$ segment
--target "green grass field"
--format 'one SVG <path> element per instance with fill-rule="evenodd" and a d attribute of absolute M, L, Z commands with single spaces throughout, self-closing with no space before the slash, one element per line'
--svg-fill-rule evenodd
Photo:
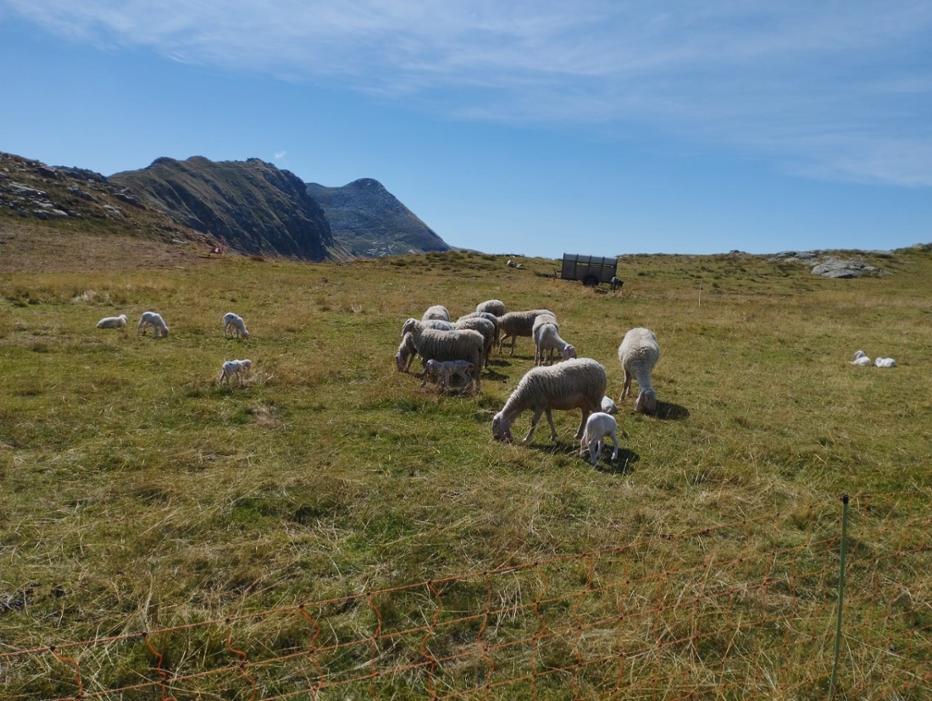
<path fill-rule="evenodd" d="M 851 494 L 848 582 L 838 698 L 930 699 L 932 534 L 932 254 L 917 248 L 875 261 L 893 274 L 876 279 L 821 280 L 800 266 L 745 256 L 633 256 L 622 259 L 623 297 L 550 278 L 555 262 L 532 259 L 523 271 L 506 270 L 502 258 L 456 253 L 328 265 L 229 258 L 155 269 L 107 268 L 50 272 L 32 266 L 0 277 L 0 653 L 187 623 L 218 622 L 58 652 L 0 657 L 0 697 L 26 699 L 76 695 L 75 665 L 85 694 L 105 698 L 202 698 L 310 698 L 322 679 L 320 698 L 417 698 L 450 694 L 488 698 L 827 698 L 832 653 L 842 493 Z M 401 322 L 437 302 L 459 315 L 494 296 L 515 309 L 547 307 L 559 314 L 562 336 L 607 368 L 610 394 L 617 399 L 623 377 L 615 353 L 624 331 L 640 324 L 655 330 L 663 354 L 654 374 L 661 416 L 634 415 L 629 401 L 619 409 L 623 449 L 618 464 L 594 469 L 574 452 L 578 414 L 556 413 L 561 444 L 551 447 L 545 425 L 530 446 L 498 444 L 491 439 L 490 421 L 533 360 L 532 343 L 523 338 L 514 357 L 495 358 L 478 397 L 439 397 L 393 367 Z M 97 318 L 125 311 L 133 322 L 146 308 L 162 311 L 172 330 L 165 341 L 95 330 Z M 249 384 L 240 390 L 216 387 L 221 361 L 245 356 L 257 363 Z M 359 593 L 503 566 L 520 569 L 359 598 Z M 253 336 L 244 342 L 223 338 L 219 317 L 230 309 L 244 315 Z M 896 369 L 856 368 L 846 363 L 858 348 L 898 359 Z M 253 617 L 253 611 L 346 596 L 347 602 L 311 607 L 315 623 L 293 611 Z M 108 689 L 156 679 L 159 652 L 167 684 L 111 693 Z M 233 671 L 179 679 L 233 665 Z M 254 664 L 296 653 L 276 664 Z"/>

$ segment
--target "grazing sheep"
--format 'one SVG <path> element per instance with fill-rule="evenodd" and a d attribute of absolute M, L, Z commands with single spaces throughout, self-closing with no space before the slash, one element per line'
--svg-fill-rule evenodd
<path fill-rule="evenodd" d="M 865 354 L 863 350 L 856 351 L 850 364 L 863 367 L 870 366 L 872 363 L 871 359 Z"/>
<path fill-rule="evenodd" d="M 98 321 L 96 327 L 104 329 L 121 329 L 125 331 L 128 321 L 127 315 L 123 314 L 113 317 L 104 317 Z"/>
<path fill-rule="evenodd" d="M 450 321 L 450 314 L 446 307 L 442 305 L 433 305 L 426 310 L 422 316 L 422 321 L 435 320 Z"/>
<path fill-rule="evenodd" d="M 223 316 L 222 321 L 225 336 L 232 333 L 232 335 L 243 338 L 249 338 L 249 333 L 242 317 L 232 312 L 228 312 Z"/>
<path fill-rule="evenodd" d="M 495 328 L 494 341 L 493 345 L 498 345 L 499 339 L 499 334 L 498 317 L 493 313 L 482 311 L 477 311 L 461 316 L 457 321 L 457 323 L 469 318 L 482 318 L 491 322 Z"/>
<path fill-rule="evenodd" d="M 896 362 L 893 358 L 885 357 L 877 357 L 874 362 L 875 366 L 879 368 L 889 368 L 896 367 Z"/>
<path fill-rule="evenodd" d="M 243 375 L 249 372 L 253 364 L 250 359 L 245 359 L 241 360 L 228 360 L 223 363 L 218 380 L 218 384 L 229 383 L 230 378 L 236 377 L 240 386 L 243 384 Z"/>
<path fill-rule="evenodd" d="M 653 414 L 656 410 L 656 395 L 651 382 L 651 373 L 660 356 L 660 349 L 655 335 L 651 330 L 641 327 L 636 327 L 626 333 L 618 349 L 618 357 L 624 371 L 624 387 L 619 401 L 627 397 L 630 391 L 632 377 L 636 377 L 639 385 L 639 393 L 635 402 L 635 410 L 642 413 Z"/>
<path fill-rule="evenodd" d="M 399 370 L 404 371 L 410 364 L 413 348 L 425 364 L 430 360 L 448 361 L 457 360 L 465 360 L 471 362 L 477 370 L 483 366 L 485 340 L 481 333 L 470 329 L 447 331 L 432 329 L 424 329 L 420 335 L 406 334 L 396 356 L 396 360 Z M 474 374 L 473 380 L 477 394 L 480 390 L 480 372 Z"/>
<path fill-rule="evenodd" d="M 559 326 L 554 322 L 548 322 L 540 324 L 536 322 L 533 331 L 533 336 L 535 344 L 535 365 L 542 365 L 546 362 L 553 363 L 554 351 L 559 351 L 562 361 L 577 357 L 576 348 L 561 338 L 559 334 Z M 538 321 L 550 318 L 542 315 L 538 317 Z M 545 359 L 545 351 L 549 357 Z"/>
<path fill-rule="evenodd" d="M 426 328 L 431 328 L 443 330 L 454 330 L 454 324 L 448 321 L 440 320 L 434 320 L 420 321 L 413 318 L 409 318 L 404 323 L 402 329 L 402 337 L 407 333 L 414 333 L 416 337 Z"/>
<path fill-rule="evenodd" d="M 526 410 L 533 410 L 533 415 L 530 429 L 523 442 L 529 442 L 542 414 L 546 414 L 551 430 L 551 438 L 556 443 L 557 435 L 551 413 L 553 409 L 562 410 L 581 409 L 582 415 L 576 438 L 582 437 L 585 424 L 591 412 L 598 411 L 607 385 L 607 380 L 604 367 L 594 359 L 582 358 L 568 361 L 554 366 L 533 368 L 526 373 L 508 399 L 501 411 L 494 416 L 492 423 L 492 434 L 495 439 L 506 442 L 512 442 L 511 427 L 517 417 Z"/>
<path fill-rule="evenodd" d="M 507 338 L 511 337 L 511 355 L 513 355 L 516 338 L 519 336 L 532 337 L 534 323 L 538 315 L 548 314 L 556 318 L 552 311 L 542 309 L 525 311 L 509 312 L 497 318 L 500 331 L 502 335 L 499 341 L 500 353 Z"/>
<path fill-rule="evenodd" d="M 608 414 L 615 414 L 617 411 L 617 407 L 614 401 L 610 397 L 604 396 L 601 402 L 601 411 Z"/>
<path fill-rule="evenodd" d="M 457 377 L 463 379 L 462 392 L 472 384 L 475 368 L 472 362 L 463 360 L 445 361 L 439 361 L 431 359 L 426 362 L 424 377 L 421 387 L 425 386 L 428 380 L 438 383 L 441 392 L 445 391 L 450 384 L 452 378 Z"/>
<path fill-rule="evenodd" d="M 617 420 L 606 412 L 595 412 L 590 415 L 587 420 L 584 433 L 581 439 L 579 455 L 583 456 L 588 448 L 591 464 L 596 467 L 600 456 L 602 447 L 602 441 L 605 436 L 611 436 L 614 448 L 610 461 L 614 462 L 617 458 L 619 449 L 617 438 Z"/>
<path fill-rule="evenodd" d="M 167 325 L 163 318 L 158 312 L 146 311 L 141 315 L 138 327 L 138 334 L 145 335 L 146 331 L 149 327 L 153 328 L 156 338 L 168 336 L 169 330 Z"/>
<path fill-rule="evenodd" d="M 490 313 L 496 316 L 503 316 L 507 311 L 505 304 L 500 300 L 496 299 L 492 299 L 479 303 L 476 307 L 476 313 L 485 312 Z"/>
<path fill-rule="evenodd" d="M 399 372 L 407 372 L 413 358 L 417 353 L 416 347 L 414 341 L 415 335 L 411 332 L 407 332 L 403 337 L 395 355 L 396 367 Z"/>
<path fill-rule="evenodd" d="M 484 358 L 485 366 L 488 366 L 489 356 L 495 342 L 496 334 L 496 325 L 492 322 L 484 318 L 476 316 L 460 318 L 455 325 L 455 329 L 471 329 L 477 331 L 483 335 L 485 342 Z"/>

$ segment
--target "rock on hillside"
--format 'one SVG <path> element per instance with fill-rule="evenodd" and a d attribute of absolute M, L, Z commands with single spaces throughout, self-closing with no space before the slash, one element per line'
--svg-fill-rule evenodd
<path fill-rule="evenodd" d="M 292 173 L 256 158 L 240 161 L 212 161 L 203 157 L 195 156 L 183 161 L 161 157 L 146 168 L 114 174 L 108 180 L 131 189 L 148 204 L 159 208 L 178 223 L 219 237 L 235 250 L 255 254 L 274 254 L 315 261 L 348 257 L 345 251 L 335 243 L 323 211 L 307 192 L 304 183 Z"/>
<path fill-rule="evenodd" d="M 307 191 L 322 207 L 330 224 L 334 238 L 356 256 L 366 257 L 449 250 L 449 246 L 430 228 L 376 180 L 366 178 L 354 181 L 342 187 L 327 187 L 314 183 L 307 183 Z"/>
<path fill-rule="evenodd" d="M 188 241 L 210 244 L 214 243 L 213 239 L 176 223 L 162 212 L 146 206 L 137 196 L 122 185 L 115 184 L 99 173 L 77 168 L 48 166 L 42 162 L 7 153 L 0 152 L 0 214 L 10 217 L 10 226 L 15 226 L 15 222 L 43 221 L 51 229 L 107 232 L 171 242 Z"/>

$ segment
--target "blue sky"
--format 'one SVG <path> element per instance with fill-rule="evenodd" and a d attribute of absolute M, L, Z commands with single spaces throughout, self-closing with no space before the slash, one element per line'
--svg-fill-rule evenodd
<path fill-rule="evenodd" d="M 557 256 L 565 250 L 587 253 L 765 251 L 823 247 L 889 248 L 932 240 L 932 2 L 666 2 L 424 2 L 356 0 L 353 4 L 284 0 L 271 4 L 233 0 L 0 0 L 0 149 L 58 164 L 79 165 L 107 173 L 143 166 L 159 156 L 241 159 L 258 155 L 308 180 L 336 186 L 360 177 L 376 177 L 451 244 L 491 251 Z"/>

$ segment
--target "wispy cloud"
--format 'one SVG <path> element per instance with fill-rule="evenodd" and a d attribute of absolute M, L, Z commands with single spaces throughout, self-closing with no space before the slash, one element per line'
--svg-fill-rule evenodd
<path fill-rule="evenodd" d="M 932 55 L 932 4 L 924 0 L 897 2 L 745 2 L 634 4 L 610 0 L 492 2 L 488 0 L 429 2 L 406 0 L 332 3 L 309 0 L 283 0 L 270 4 L 240 0 L 81 0 L 0 0 L 20 15 L 64 37 L 108 47 L 145 46 L 178 61 L 209 64 L 301 80 L 334 82 L 387 99 L 401 99 L 460 118 L 541 123 L 599 124 L 608 129 L 643 123 L 685 137 L 767 155 L 791 171 L 808 176 L 932 187 Z"/>
<path fill-rule="evenodd" d="M 287 155 L 287 150 L 281 150 L 275 152 L 273 156 L 273 160 L 277 162 L 282 161 Z"/>

